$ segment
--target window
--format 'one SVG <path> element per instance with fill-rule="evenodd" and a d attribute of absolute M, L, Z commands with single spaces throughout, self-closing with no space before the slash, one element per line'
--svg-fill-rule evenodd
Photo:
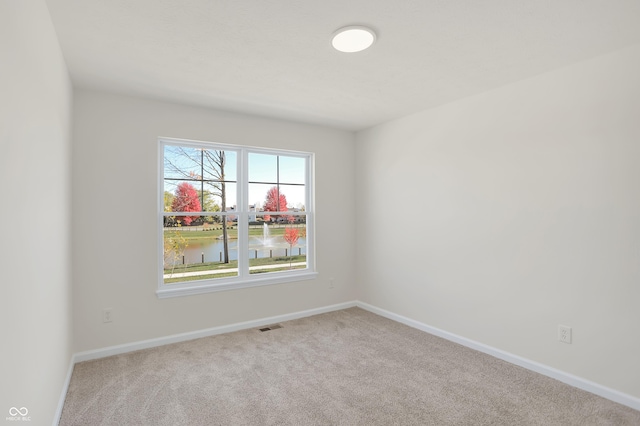
<path fill-rule="evenodd" d="M 314 237 L 312 172 L 313 154 L 307 153 L 168 139 L 160 139 L 159 172 L 159 196 L 160 264 L 158 297 L 167 297 L 310 279 L 316 276 L 314 264 Z"/>

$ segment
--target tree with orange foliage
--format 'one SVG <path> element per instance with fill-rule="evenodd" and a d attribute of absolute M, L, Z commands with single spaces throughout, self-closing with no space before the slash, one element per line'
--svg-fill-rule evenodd
<path fill-rule="evenodd" d="M 292 258 L 293 254 L 292 249 L 294 245 L 296 245 L 299 239 L 299 230 L 296 228 L 285 228 L 284 235 L 284 239 L 290 246 L 290 270 L 292 267 Z"/>
<path fill-rule="evenodd" d="M 287 211 L 287 203 L 286 196 L 280 192 L 278 187 L 274 186 L 267 193 L 265 202 L 263 206 L 263 211 L 275 212 L 282 211 Z M 265 215 L 264 218 L 265 221 L 271 221 L 271 215 Z M 277 219 L 279 215 L 272 216 Z"/>

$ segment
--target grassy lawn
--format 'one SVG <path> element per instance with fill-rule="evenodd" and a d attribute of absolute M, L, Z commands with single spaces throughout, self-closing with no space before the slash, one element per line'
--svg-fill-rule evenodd
<path fill-rule="evenodd" d="M 249 267 L 265 265 L 281 265 L 282 267 L 272 269 L 260 270 L 252 270 L 251 274 L 289 270 L 289 263 L 306 262 L 306 255 L 297 255 L 290 257 L 284 257 L 282 256 L 270 258 L 266 258 L 250 259 L 249 263 Z M 229 263 L 213 262 L 209 262 L 185 265 L 177 265 L 172 272 L 176 274 L 180 273 L 206 271 L 223 270 L 237 268 L 237 261 L 230 261 Z M 228 277 L 237 275 L 236 271 L 227 273 L 219 273 L 208 275 L 202 275 L 190 277 L 184 277 L 168 278 L 163 281 L 166 283 L 170 283 Z M 165 274 L 172 273 L 171 268 L 163 270 Z M 304 266 L 294 266 L 293 269 L 297 269 L 304 268 Z"/>
<path fill-rule="evenodd" d="M 189 277 L 167 278 L 164 279 L 164 283 L 167 284 L 182 282 L 208 279 L 228 277 L 233 277 L 237 275 L 236 272 L 207 275 L 203 275 L 195 277 Z"/>

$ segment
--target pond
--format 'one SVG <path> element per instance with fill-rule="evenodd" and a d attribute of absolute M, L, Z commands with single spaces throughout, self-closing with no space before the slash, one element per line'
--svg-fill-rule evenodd
<path fill-rule="evenodd" d="M 224 246 L 222 240 L 214 239 L 204 241 L 190 242 L 184 253 L 184 260 L 185 264 L 201 263 L 204 254 L 204 262 L 216 262 L 221 260 Z M 266 246 L 261 239 L 251 237 L 249 243 L 249 258 L 264 258 L 282 256 L 289 255 L 289 244 L 285 242 L 282 237 L 272 237 L 267 240 Z M 293 248 L 293 255 L 306 254 L 306 238 L 301 237 Z M 231 240 L 229 243 L 229 260 L 237 260 L 237 240 Z M 181 258 L 177 263 L 182 263 Z"/>

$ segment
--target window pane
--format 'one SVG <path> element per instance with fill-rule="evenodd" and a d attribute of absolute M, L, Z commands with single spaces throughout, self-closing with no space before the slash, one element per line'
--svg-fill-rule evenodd
<path fill-rule="evenodd" d="M 257 206 L 259 211 L 285 211 L 289 210 L 296 211 L 305 211 L 305 205 L 306 187 L 301 185 L 287 185 L 255 184 L 249 184 L 249 200 L 250 206 Z"/>
<path fill-rule="evenodd" d="M 267 206 L 267 196 L 272 188 L 276 188 L 276 185 L 268 184 L 262 184 L 250 183 L 248 186 L 248 196 L 249 204 L 256 206 L 260 212 L 266 208 L 269 211 L 275 211 L 277 204 L 276 200 L 278 196 L 274 197 L 273 191 L 272 193 Z"/>
<path fill-rule="evenodd" d="M 212 199 L 214 206 L 216 205 L 222 208 L 223 204 L 222 202 L 224 198 L 225 204 L 224 202 L 225 211 L 235 210 L 237 203 L 237 183 L 221 183 L 217 186 L 211 186 L 210 188 L 212 192 Z M 206 185 L 205 190 L 206 192 Z"/>
<path fill-rule="evenodd" d="M 237 181 L 237 153 L 234 151 L 210 150 L 202 150 L 202 161 L 197 161 L 202 164 L 202 171 L 201 175 L 204 176 L 204 180 L 223 181 Z"/>
<path fill-rule="evenodd" d="M 170 283 L 237 276 L 237 225 L 227 222 L 226 233 L 226 241 L 222 221 L 222 215 L 196 217 L 188 226 L 177 226 L 178 223 L 184 222 L 184 216 L 176 216 L 165 219 L 163 255 L 164 281 L 165 285 Z"/>
<path fill-rule="evenodd" d="M 169 212 L 202 212 L 202 194 L 198 182 L 164 179 L 164 211 Z"/>
<path fill-rule="evenodd" d="M 188 179 L 211 181 L 237 181 L 237 153 L 233 151 L 213 150 L 179 146 L 166 145 L 164 149 L 164 179 Z"/>
<path fill-rule="evenodd" d="M 279 188 L 281 198 L 283 195 L 286 201 L 287 210 L 305 210 L 305 186 L 301 185 L 280 185 Z"/>
<path fill-rule="evenodd" d="M 201 150 L 195 148 L 187 147 L 166 145 L 164 148 L 164 179 L 190 179 L 195 175 L 201 174 L 201 165 L 200 156 Z"/>
<path fill-rule="evenodd" d="M 236 206 L 237 194 L 237 184 L 235 183 L 192 181 L 184 181 L 164 179 L 164 212 L 221 212 L 224 205 L 226 211 Z M 225 202 L 223 205 L 223 193 Z"/>
<path fill-rule="evenodd" d="M 220 194 L 220 188 L 213 187 L 209 185 L 204 185 L 204 191 L 198 191 L 199 196 L 201 197 L 202 211 L 205 212 L 222 212 L 222 206 Z M 224 185 L 225 187 L 225 192 L 229 190 L 229 184 L 220 183 L 219 186 Z"/>
<path fill-rule="evenodd" d="M 264 220 L 264 215 L 257 214 L 257 221 L 249 225 L 249 273 L 254 274 L 285 271 L 295 269 L 306 269 L 306 216 L 290 216 L 294 223 L 270 223 Z"/>
<path fill-rule="evenodd" d="M 258 182 L 277 183 L 277 155 L 271 155 L 252 153 L 248 153 L 248 174 L 249 182 Z"/>
<path fill-rule="evenodd" d="M 282 184 L 305 184 L 306 168 L 306 162 L 305 158 L 295 157 L 279 156 L 279 182 Z"/>

